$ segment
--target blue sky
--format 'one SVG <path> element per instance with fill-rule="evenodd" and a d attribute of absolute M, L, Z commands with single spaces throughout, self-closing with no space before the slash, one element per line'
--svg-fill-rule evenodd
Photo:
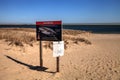
<path fill-rule="evenodd" d="M 62 20 L 64 24 L 65 23 L 120 23 L 120 0 L 0 0 L 0 24 L 10 23 L 12 24 L 16 23 L 17 24 L 26 24 L 30 23 L 34 24 L 37 21 L 55 20 Z"/>

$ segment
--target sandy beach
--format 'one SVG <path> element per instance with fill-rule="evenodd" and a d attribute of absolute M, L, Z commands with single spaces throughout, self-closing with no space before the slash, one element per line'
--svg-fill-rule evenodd
<path fill-rule="evenodd" d="M 41 68 L 39 71 L 36 67 L 40 65 L 39 58 L 39 41 L 35 40 L 36 35 L 35 30 L 29 29 L 21 29 L 19 32 L 19 29 L 13 29 L 7 32 L 7 30 L 5 29 L 1 29 L 0 32 L 0 80 L 120 80 L 120 34 L 95 34 L 93 33 L 76 31 L 64 30 L 63 35 L 63 39 L 65 42 L 66 50 L 65 48 L 64 56 L 60 57 L 60 72 L 56 74 L 56 58 L 53 57 L 52 50 L 52 44 L 51 44 L 47 42 L 43 42 L 43 66 L 47 69 L 43 72 Z M 23 37 L 21 36 L 26 36 L 25 40 L 24 41 L 20 37 L 20 39 L 14 37 L 13 34 L 16 36 Z M 6 35 L 6 34 L 13 37 L 11 38 L 7 37 L 9 36 L 4 36 Z M 24 33 L 27 35 L 20 35 Z M 18 42 L 12 41 L 14 39 Z M 22 44 L 21 42 L 20 44 L 19 41 L 23 41 Z M 11 35 L 9 33 L 10 31 Z M 30 39 L 27 38 L 30 37 Z"/>

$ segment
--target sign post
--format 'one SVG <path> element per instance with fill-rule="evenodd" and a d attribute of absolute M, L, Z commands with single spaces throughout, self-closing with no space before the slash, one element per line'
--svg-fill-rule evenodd
<path fill-rule="evenodd" d="M 40 66 L 43 67 L 43 63 L 42 54 L 42 41 L 40 39 Z"/>
<path fill-rule="evenodd" d="M 40 41 L 40 66 L 43 67 L 42 51 L 42 41 L 62 41 L 62 29 L 61 25 L 62 21 L 39 21 L 37 22 L 36 23 L 36 36 L 38 41 Z M 60 64 L 59 60 L 59 56 L 57 56 L 56 59 L 56 71 L 59 72 L 59 64 L 60 66 L 59 62 Z"/>
<path fill-rule="evenodd" d="M 59 71 L 59 57 L 56 57 L 56 61 L 57 63 L 56 68 L 58 69 L 56 69 L 58 73 Z"/>
<path fill-rule="evenodd" d="M 59 72 L 59 64 L 60 66 L 59 62 L 60 64 L 59 60 L 60 56 L 63 56 L 64 54 L 64 41 L 61 41 L 57 42 L 53 42 L 53 57 L 56 57 L 56 65 L 57 63 L 56 68 L 57 72 Z"/>

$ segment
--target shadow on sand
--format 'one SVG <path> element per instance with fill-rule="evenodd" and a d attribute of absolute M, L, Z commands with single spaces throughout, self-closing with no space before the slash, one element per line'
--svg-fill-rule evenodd
<path fill-rule="evenodd" d="M 39 66 L 35 66 L 28 64 L 22 62 L 11 57 L 7 55 L 5 55 L 7 58 L 17 63 L 25 66 L 32 70 L 42 71 L 45 72 L 49 73 L 53 73 L 53 74 L 57 72 L 45 71 L 49 68 Z"/>

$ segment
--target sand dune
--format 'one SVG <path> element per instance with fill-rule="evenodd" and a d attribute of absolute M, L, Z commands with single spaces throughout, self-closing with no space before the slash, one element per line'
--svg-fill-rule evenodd
<path fill-rule="evenodd" d="M 39 66 L 39 42 L 35 41 L 32 42 L 33 47 L 28 44 L 24 43 L 23 42 L 24 46 L 8 45 L 9 44 L 9 40 L 7 43 L 5 39 L 1 39 L 0 42 L 0 80 L 120 80 L 120 34 L 101 34 L 83 33 L 79 33 L 78 31 L 76 35 L 76 33 L 72 33 L 72 34 L 68 31 L 69 32 L 64 32 L 64 38 L 67 42 L 66 43 L 67 47 L 65 50 L 65 55 L 61 57 L 60 58 L 60 72 L 58 73 L 56 73 L 56 58 L 52 57 L 52 51 L 49 47 L 45 47 L 46 44 L 50 44 L 46 42 L 43 42 L 43 64 L 45 68 L 38 69 L 37 66 Z M 92 44 L 87 44 L 86 41 L 92 42 L 90 43 Z M 47 69 L 44 71 L 42 71 L 42 69 Z M 76 41 L 76 40 L 81 40 L 77 42 Z M 34 32 L 34 31 L 32 33 L 36 34 Z"/>

